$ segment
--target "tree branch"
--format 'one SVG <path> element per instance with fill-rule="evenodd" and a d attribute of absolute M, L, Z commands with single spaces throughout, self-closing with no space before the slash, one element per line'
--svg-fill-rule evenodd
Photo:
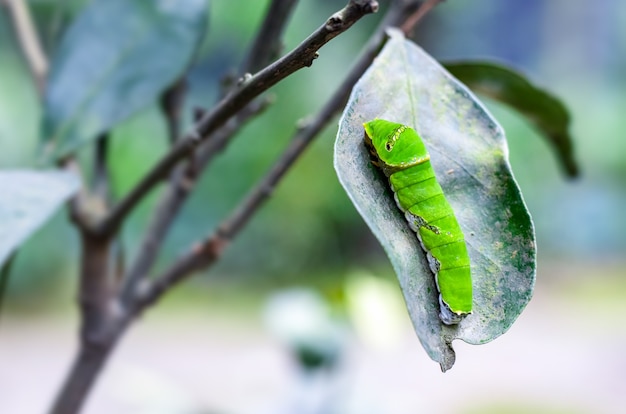
<path fill-rule="evenodd" d="M 296 133 L 290 145 L 267 175 L 263 178 L 228 219 L 224 220 L 213 235 L 204 241 L 195 245 L 191 249 L 153 282 L 146 281 L 143 287 L 138 293 L 137 303 L 139 312 L 157 301 L 166 291 L 189 275 L 193 271 L 212 265 L 221 255 L 224 249 L 244 226 L 256 211 L 272 192 L 276 184 L 307 146 L 332 117 L 340 110 L 349 95 L 352 86 L 366 69 L 369 65 L 373 56 L 369 56 L 360 60 L 348 77 L 335 94 L 313 121 Z"/>
<path fill-rule="evenodd" d="M 105 220 L 83 232 L 83 246 L 93 254 L 83 262 L 81 289 L 84 293 L 81 300 L 85 317 L 93 318 L 90 324 L 92 329 L 83 329 L 81 352 L 53 409 L 54 414 L 74 413 L 78 411 L 98 372 L 102 367 L 120 335 L 132 320 L 147 307 L 159 299 L 164 292 L 194 271 L 212 264 L 220 257 L 224 249 L 256 212 L 298 157 L 319 132 L 343 106 L 353 85 L 369 65 L 385 41 L 384 28 L 402 22 L 415 8 L 417 1 L 398 0 L 387 15 L 385 21 L 372 37 L 364 53 L 341 86 L 314 119 L 295 134 L 291 144 L 277 162 L 228 219 L 224 221 L 210 238 L 198 244 L 155 279 L 139 278 L 127 285 L 122 294 L 133 293 L 130 308 L 117 308 L 111 298 L 109 251 L 111 235 L 117 230 L 125 216 L 144 195 L 159 181 L 169 174 L 181 159 L 188 157 L 199 142 L 207 142 L 193 158 L 205 157 L 207 163 L 221 146 L 209 146 L 210 136 L 216 139 L 219 135 L 212 133 L 223 125 L 241 126 L 242 108 L 248 108 L 253 99 L 274 84 L 313 60 L 319 47 L 336 35 L 329 27 L 339 26 L 342 31 L 367 12 L 375 11 L 376 1 L 360 1 L 352 0 L 341 13 L 330 18 L 326 25 L 311 36 L 287 56 L 264 69 L 222 100 L 213 110 L 207 113 L 191 132 L 176 142 L 171 151 Z M 179 207 L 174 205 L 174 210 L 157 213 L 157 219 L 162 215 L 171 221 Z M 358 4 L 362 7 L 368 3 L 371 10 L 358 13 L 353 9 L 349 14 L 346 10 Z M 176 171 L 182 171 L 174 183 L 181 183 L 188 170 L 181 166 Z M 284 59 L 290 56 L 294 59 L 303 59 L 298 63 Z M 226 121 L 235 114 L 239 116 L 226 125 Z M 177 195 L 170 198 L 177 202 L 181 201 Z M 169 223 L 163 222 L 159 226 L 169 227 Z M 307 44 L 313 49 L 301 50 Z M 227 127 L 218 130 L 226 134 Z M 149 253 L 154 260 L 155 250 Z"/>
<path fill-rule="evenodd" d="M 138 293 L 137 313 L 158 301 L 161 296 L 173 286 L 183 280 L 193 272 L 210 266 L 218 260 L 224 250 L 272 193 L 277 184 L 308 146 L 333 117 L 339 113 L 345 104 L 354 85 L 367 69 L 386 41 L 385 31 L 387 27 L 403 24 L 405 18 L 416 9 L 418 2 L 404 2 L 392 8 L 372 37 L 358 61 L 335 93 L 313 120 L 299 130 L 293 137 L 290 145 L 269 171 L 248 194 L 244 200 L 238 207 L 218 228 L 210 237 L 195 245 L 169 268 L 151 282 L 147 280 Z"/>
<path fill-rule="evenodd" d="M 256 37 L 255 46 L 250 49 L 248 55 L 245 59 L 239 72 L 243 74 L 250 72 L 256 71 L 273 61 L 275 57 L 279 53 L 282 42 L 282 34 L 286 26 L 291 13 L 296 4 L 297 0 L 274 0 L 270 6 L 263 22 Z M 215 155 L 225 148 L 234 134 L 222 134 L 218 133 L 204 141 L 197 151 L 196 164 L 201 172 L 209 164 Z M 255 111 L 254 107 L 258 105 L 253 101 L 248 106 L 242 110 L 243 114 L 242 121 L 247 119 L 245 112 Z M 269 104 L 269 99 L 261 103 L 263 107 Z"/>
<path fill-rule="evenodd" d="M 82 231 L 82 259 L 80 280 L 79 297 L 82 319 L 82 344 L 92 344 L 96 345 L 106 342 L 108 322 L 111 312 L 111 300 L 113 289 L 111 282 L 110 250 L 111 244 L 110 240 L 95 237 Z"/>
<path fill-rule="evenodd" d="M 61 390 L 53 404 L 50 414 L 74 414 L 78 413 L 84 402 L 89 391 L 92 387 L 96 377 L 93 373 L 101 370 L 105 363 L 113 347 L 100 348 L 81 347 L 80 351 L 76 356 L 66 380 Z"/>
<path fill-rule="evenodd" d="M 125 284 L 121 296 L 122 303 L 129 305 L 134 299 L 134 290 L 139 281 L 148 273 L 153 265 L 161 245 L 170 227 L 194 186 L 199 172 L 205 168 L 210 158 L 200 151 L 190 165 L 181 165 L 175 171 L 165 192 L 161 198 L 151 222 L 143 239 L 136 259 L 125 277 Z M 255 104 L 250 104 L 233 119 L 213 134 L 209 142 L 215 141 L 226 142 L 244 126 L 248 120 L 262 112 L 267 106 L 268 100 Z"/>
<path fill-rule="evenodd" d="M 249 119 L 263 111 L 270 103 L 269 99 L 253 101 L 246 106 L 232 119 L 205 140 L 187 166 L 179 166 L 175 169 L 161 198 L 143 239 L 136 259 L 125 277 L 125 285 L 121 293 L 122 303 L 128 305 L 134 300 L 134 291 L 140 280 L 147 275 L 153 265 L 159 250 L 178 212 L 185 202 L 197 180 L 197 176 L 205 169 L 215 155 L 221 150 Z M 297 0 L 273 0 L 257 34 L 255 43 L 241 65 L 240 73 L 258 70 L 275 59 L 280 48 L 282 33 Z M 196 111 L 196 121 L 202 119 L 207 112 L 203 111 Z"/>
<path fill-rule="evenodd" d="M 39 93 L 42 94 L 45 86 L 45 82 L 48 70 L 48 62 L 40 43 L 38 37 L 32 18 L 25 0 L 1 0 L 4 5 L 8 10 L 12 20 L 17 38 L 24 56 L 26 60 L 37 86 Z"/>
<path fill-rule="evenodd" d="M 324 24 L 292 51 L 256 74 L 245 80 L 239 88 L 227 96 L 202 118 L 190 132 L 178 140 L 172 148 L 128 195 L 93 231 L 99 234 L 112 234 L 117 230 L 125 217 L 145 195 L 159 182 L 165 178 L 181 159 L 186 157 L 207 137 L 251 101 L 265 91 L 298 70 L 311 65 L 321 47 L 338 35 L 345 31 L 366 14 L 376 12 L 379 4 L 374 0 L 351 0 L 344 8 L 330 17 Z"/>
<path fill-rule="evenodd" d="M 82 248 L 79 293 L 79 298 L 81 321 L 79 352 L 66 379 L 51 408 L 50 414 L 71 414 L 78 413 L 99 372 L 128 321 L 116 306 L 114 301 L 115 283 L 112 277 L 111 249 L 112 243 L 110 238 L 100 238 L 86 231 L 84 223 L 78 222 L 81 233 Z M 86 200 L 79 195 L 69 204 L 73 215 L 80 215 L 79 209 L 85 208 L 82 204 Z"/>
<path fill-rule="evenodd" d="M 279 81 L 305 66 L 309 66 L 317 56 L 317 50 L 366 14 L 377 11 L 378 3 L 373 0 L 350 0 L 346 7 L 329 18 L 327 22 L 293 51 L 246 80 L 201 119 L 190 132 L 175 142 L 170 151 L 106 218 L 95 225 L 88 219 L 81 222 L 84 257 L 81 275 L 81 305 L 83 317 L 81 351 L 53 408 L 53 414 L 74 413 L 78 411 L 95 379 L 119 337 L 131 321 L 150 303 L 158 299 L 166 289 L 192 271 L 212 262 L 219 257 L 226 244 L 220 231 L 229 234 L 231 240 L 267 195 L 262 190 L 260 198 L 254 190 L 245 204 L 251 207 L 237 209 L 231 221 L 226 221 L 213 239 L 199 245 L 187 259 L 179 260 L 154 283 L 143 277 L 156 257 L 158 244 L 186 196 L 188 188 L 177 186 L 189 178 L 195 178 L 185 166 L 176 167 L 180 161 L 190 156 L 207 164 L 213 156 L 229 139 L 229 124 L 235 131 L 241 126 L 248 111 L 254 112 L 254 99 Z M 116 292 L 111 276 L 110 250 L 112 238 L 126 216 L 151 189 L 168 175 L 173 176 L 171 190 L 185 190 L 163 199 L 174 204 L 162 204 L 144 241 L 159 239 L 155 245 L 146 249 L 145 262 L 137 261 L 120 292 Z M 321 112 L 318 123 L 301 130 L 303 148 L 322 127 L 333 114 Z M 301 150 L 295 148 L 285 157 L 286 161 L 278 164 L 267 180 L 277 182 Z M 132 298 L 128 307 L 119 307 L 127 303 L 117 301 Z M 197 145 L 205 142 L 197 154 L 192 153 Z M 79 211 L 83 201 L 81 197 L 76 203 Z M 211 146 L 211 137 L 221 144 Z M 234 115 L 238 117 L 228 122 Z"/>

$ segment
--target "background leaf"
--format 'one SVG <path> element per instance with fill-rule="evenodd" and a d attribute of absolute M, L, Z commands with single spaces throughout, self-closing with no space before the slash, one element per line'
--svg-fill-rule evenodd
<path fill-rule="evenodd" d="M 2 201 L 0 201 L 0 266 L 4 263 L 14 250 L 18 247 L 50 217 L 60 206 L 63 202 L 79 189 L 79 181 L 76 176 L 68 172 L 60 171 L 42 171 L 12 170 L 10 171 L 0 171 L 0 189 L 2 189 Z"/>
<path fill-rule="evenodd" d="M 569 131 L 570 116 L 566 107 L 560 100 L 546 91 L 533 85 L 521 74 L 502 65 L 488 62 L 451 62 L 444 65 L 449 72 L 474 91 L 502 102 L 512 107 L 525 116 L 540 132 L 546 136 L 556 151 L 564 170 L 571 177 L 578 176 L 578 166 L 574 158 L 573 149 L 573 141 Z"/>
<path fill-rule="evenodd" d="M 71 153 L 79 146 L 91 141 L 118 123 L 156 100 L 161 93 L 178 78 L 189 65 L 205 30 L 207 0 L 96 0 L 85 8 L 66 32 L 52 63 L 51 73 L 45 99 L 44 138 L 47 142 L 46 155 L 57 159 Z"/>
<path fill-rule="evenodd" d="M 506 332 L 531 298 L 535 277 L 535 243 L 532 223 L 508 164 L 506 143 L 503 131 L 466 87 L 454 79 L 432 58 L 395 30 L 391 38 L 373 64 L 355 86 L 341 121 L 335 147 L 335 166 L 339 179 L 355 206 L 385 249 L 396 271 L 415 330 L 428 355 L 440 364 L 444 371 L 452 367 L 455 357 L 451 342 L 455 337 L 472 344 L 485 343 Z M 474 311 L 457 326 L 443 326 L 438 317 L 439 307 L 434 279 L 418 241 L 395 204 L 386 179 L 370 163 L 363 141 L 363 123 L 377 117 L 410 125 L 418 131 L 428 147 L 435 172 L 447 198 L 454 209 L 466 238 L 471 262 L 474 294 Z"/>

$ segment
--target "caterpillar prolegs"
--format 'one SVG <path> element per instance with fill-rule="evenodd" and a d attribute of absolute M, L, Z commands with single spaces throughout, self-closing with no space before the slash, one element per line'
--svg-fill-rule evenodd
<path fill-rule="evenodd" d="M 410 227 L 416 234 L 427 256 L 430 268 L 434 275 L 437 288 L 439 292 L 440 318 L 444 324 L 450 325 L 457 324 L 472 311 L 472 287 L 470 267 L 470 261 L 464 236 L 452 208 L 446 199 L 430 162 L 430 156 L 421 138 L 415 130 L 408 126 L 380 119 L 376 119 L 364 124 L 365 132 L 365 143 L 371 155 L 372 163 L 381 169 L 388 178 L 397 205 L 404 214 Z"/>

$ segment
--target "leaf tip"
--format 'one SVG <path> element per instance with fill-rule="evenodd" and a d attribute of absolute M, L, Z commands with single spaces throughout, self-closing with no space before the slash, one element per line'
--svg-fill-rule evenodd
<path fill-rule="evenodd" d="M 439 360 L 441 370 L 444 373 L 452 368 L 454 364 L 456 359 L 456 355 L 454 350 L 451 344 L 446 341 L 446 346 L 442 354 L 442 358 L 440 362 Z"/>

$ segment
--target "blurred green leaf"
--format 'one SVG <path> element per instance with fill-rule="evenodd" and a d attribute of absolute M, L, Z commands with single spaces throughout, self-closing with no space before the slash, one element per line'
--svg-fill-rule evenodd
<path fill-rule="evenodd" d="M 570 116 L 566 107 L 558 98 L 544 90 L 533 85 L 521 74 L 511 69 L 501 65 L 489 62 L 464 62 L 448 62 L 443 65 L 451 74 L 474 91 L 502 102 L 510 106 L 526 117 L 540 132 L 546 136 L 554 148 L 567 175 L 575 178 L 578 174 L 578 166 L 574 158 L 573 149 L 573 141 L 569 131 Z"/>
<path fill-rule="evenodd" d="M 393 31 L 391 38 L 373 64 L 355 86 L 341 121 L 335 147 L 335 166 L 340 181 L 357 209 L 385 249 L 396 271 L 415 330 L 429 356 L 440 364 L 444 371 L 452 367 L 456 358 L 450 342 L 456 338 L 472 344 L 481 344 L 492 340 L 507 331 L 531 298 L 535 277 L 535 242 L 533 225 L 507 160 L 505 136 L 501 128 L 472 94 L 415 44 L 404 39 L 400 32 Z M 429 150 L 433 167 L 466 237 L 471 263 L 474 301 L 473 312 L 457 326 L 445 326 L 440 321 L 437 289 L 423 250 L 395 203 L 387 181 L 371 163 L 363 142 L 363 123 L 377 117 L 410 125 L 420 133 Z"/>
<path fill-rule="evenodd" d="M 0 172 L 0 185 L 3 197 L 0 203 L 0 265 L 5 262 L 14 250 L 18 247 L 34 232 L 45 223 L 64 201 L 77 191 L 79 187 L 79 181 L 75 175 L 64 171 L 48 171 L 6 170 Z"/>
<path fill-rule="evenodd" d="M 207 0 L 96 0 L 85 8 L 66 32 L 52 63 L 51 73 L 45 99 L 44 136 L 46 143 L 46 156 L 58 159 L 72 152 L 78 147 L 91 141 L 137 111 L 153 103 L 164 90 L 179 78 L 189 65 L 205 31 Z"/>

